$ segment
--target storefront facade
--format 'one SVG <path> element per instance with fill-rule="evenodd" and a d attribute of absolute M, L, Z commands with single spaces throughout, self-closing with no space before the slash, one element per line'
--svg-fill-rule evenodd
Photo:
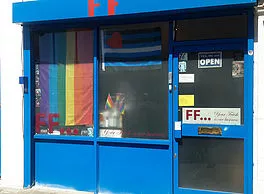
<path fill-rule="evenodd" d="M 248 0 L 218 1 L 188 1 L 184 2 L 172 1 L 140 1 L 108 0 L 95 2 L 91 0 L 73 1 L 48 1 L 41 0 L 13 4 L 13 22 L 23 24 L 24 77 L 20 80 L 24 87 L 24 188 L 37 184 L 68 188 L 95 193 L 222 193 L 253 193 L 253 84 L 254 26 L 253 6 L 257 2 Z"/>

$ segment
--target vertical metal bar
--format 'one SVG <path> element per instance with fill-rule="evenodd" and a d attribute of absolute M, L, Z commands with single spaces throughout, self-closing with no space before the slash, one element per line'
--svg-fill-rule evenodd
<path fill-rule="evenodd" d="M 98 88 L 99 90 L 98 83 L 98 57 L 99 39 L 99 30 L 100 29 L 96 28 L 94 30 L 94 80 L 93 78 L 94 84 L 93 82 L 94 88 L 94 111 L 94 148 L 95 156 L 94 154 L 95 168 L 95 193 L 98 193 L 99 179 L 99 164 L 98 149 L 98 145 L 97 138 L 99 134 L 99 124 L 98 106 L 99 108 L 98 99 Z"/>
<path fill-rule="evenodd" d="M 174 138 L 174 151 L 173 155 L 176 154 L 174 158 L 173 156 L 174 162 L 174 193 L 178 193 L 179 191 L 178 185 L 179 173 L 178 162 L 179 158 L 178 149 L 178 143 Z M 172 124 L 174 124 L 175 121 L 178 121 L 178 90 L 179 89 L 174 90 L 173 88 L 173 120 Z M 173 83 L 175 87 L 176 85 L 178 89 L 178 57 L 178 55 L 176 52 L 173 57 L 173 66 L 174 64 L 173 71 L 173 78 L 174 76 Z M 174 137 L 175 139 L 175 135 L 174 133 Z M 173 132 L 175 133 L 174 129 Z"/>
<path fill-rule="evenodd" d="M 28 26 L 24 26 L 23 29 L 23 44 L 24 72 L 24 76 L 29 78 L 28 79 L 28 93 L 24 93 L 24 125 L 24 187 L 27 188 L 31 186 L 33 181 L 32 173 L 32 169 L 33 169 L 35 164 L 33 163 L 32 162 L 32 155 L 33 157 L 32 150 L 33 145 L 32 122 L 32 101 L 31 94 L 32 96 L 31 82 L 31 78 L 32 74 L 31 69 L 31 41 L 30 34 L 31 36 L 30 30 Z"/>
<path fill-rule="evenodd" d="M 173 154 L 173 148 L 174 144 L 173 133 L 172 125 L 173 121 L 173 97 L 172 93 L 173 81 L 170 83 L 168 83 L 168 126 L 169 130 L 168 132 L 169 134 L 169 140 L 170 144 L 169 149 L 170 156 L 171 165 L 170 163 L 171 169 L 171 182 L 170 180 L 171 188 L 171 193 L 173 193 L 174 186 L 173 181 L 174 181 L 174 177 Z M 173 74 L 173 22 L 170 22 L 169 25 L 169 49 L 168 68 L 168 77 L 170 73 L 172 76 Z M 172 78 L 173 80 L 173 75 Z M 170 87 L 171 85 L 171 88 L 169 88 Z"/>
<path fill-rule="evenodd" d="M 247 52 L 245 56 L 245 90 L 244 88 L 245 94 L 245 125 L 247 130 L 245 140 L 244 146 L 245 150 L 244 163 L 245 176 L 244 181 L 245 181 L 244 186 L 245 184 L 244 192 L 250 194 L 254 193 L 253 192 L 253 98 L 254 68 L 254 63 L 253 59 L 254 53 L 254 14 L 253 10 L 249 10 L 248 13 L 248 31 L 247 48 Z"/>

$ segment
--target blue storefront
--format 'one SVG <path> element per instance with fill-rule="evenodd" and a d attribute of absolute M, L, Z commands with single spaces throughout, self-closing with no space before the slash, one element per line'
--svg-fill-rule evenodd
<path fill-rule="evenodd" d="M 254 10 L 255 0 L 192 0 L 188 1 L 168 0 L 159 1 L 155 0 L 76 0 L 38 0 L 13 4 L 13 22 L 23 24 L 23 36 L 24 74 L 20 81 L 24 86 L 24 132 L 24 188 L 39 185 L 68 188 L 95 193 L 123 193 L 146 194 L 185 193 L 253 193 L 253 76 Z"/>

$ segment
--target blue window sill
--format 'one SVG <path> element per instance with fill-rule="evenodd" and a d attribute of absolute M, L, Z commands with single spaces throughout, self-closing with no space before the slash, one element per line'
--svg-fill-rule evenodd
<path fill-rule="evenodd" d="M 41 140 L 61 140 L 78 141 L 93 141 L 94 139 L 93 137 L 83 136 L 74 136 L 58 135 L 50 135 L 40 134 L 36 134 L 35 136 L 34 134 L 34 139 Z"/>
<path fill-rule="evenodd" d="M 170 145 L 170 141 L 169 140 L 151 139 L 130 138 L 109 138 L 99 137 L 95 139 L 94 137 L 82 136 L 75 136 L 57 135 L 51 135 L 41 134 L 37 134 L 33 136 L 35 140 L 57 140 L 76 141 L 86 141 L 88 142 L 95 141 L 95 140 L 100 143 L 117 143 L 136 144 L 155 145 Z"/>

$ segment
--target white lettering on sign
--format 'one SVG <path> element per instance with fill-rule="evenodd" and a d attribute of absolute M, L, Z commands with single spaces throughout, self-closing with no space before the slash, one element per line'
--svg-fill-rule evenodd
<path fill-rule="evenodd" d="M 198 68 L 211 68 L 222 67 L 222 52 L 202 52 L 198 53 Z"/>
<path fill-rule="evenodd" d="M 100 137 L 106 137 L 117 138 L 121 138 L 123 133 L 122 134 L 122 130 L 116 129 L 100 129 Z"/>
<path fill-rule="evenodd" d="M 189 124 L 214 124 L 233 125 L 240 125 L 241 123 L 241 117 L 240 108 L 183 108 L 182 115 L 182 123 Z"/>

